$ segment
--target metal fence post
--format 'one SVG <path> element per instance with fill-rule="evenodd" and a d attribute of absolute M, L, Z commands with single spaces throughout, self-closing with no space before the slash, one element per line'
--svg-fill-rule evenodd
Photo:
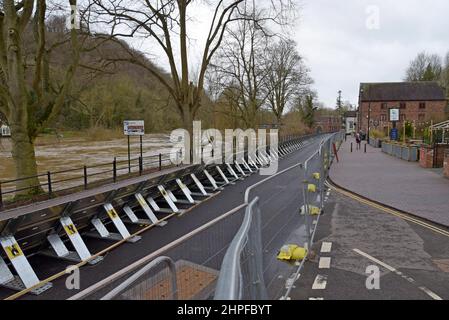
<path fill-rule="evenodd" d="M 139 157 L 139 175 L 142 175 L 143 171 L 143 161 L 142 157 Z"/>
<path fill-rule="evenodd" d="M 163 154 L 159 153 L 159 171 L 163 170 L 162 169 L 162 155 Z"/>
<path fill-rule="evenodd" d="M 114 157 L 113 166 L 113 181 L 116 182 L 117 180 L 117 162 L 116 157 Z"/>
<path fill-rule="evenodd" d="M 48 189 L 48 193 L 50 198 L 52 195 L 52 188 L 51 173 L 49 170 L 47 173 Z"/>
<path fill-rule="evenodd" d="M 87 167 L 85 164 L 83 168 L 84 174 L 84 189 L 87 190 L 88 181 L 87 172 Z"/>
<path fill-rule="evenodd" d="M 2 189 L 2 184 L 0 181 L 0 209 L 3 208 L 3 204 Z"/>

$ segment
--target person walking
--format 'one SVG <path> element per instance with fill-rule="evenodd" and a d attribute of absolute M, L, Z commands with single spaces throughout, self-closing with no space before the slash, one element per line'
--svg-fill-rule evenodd
<path fill-rule="evenodd" d="M 357 150 L 361 150 L 361 137 L 360 133 L 356 133 L 356 140 L 357 146 Z"/>

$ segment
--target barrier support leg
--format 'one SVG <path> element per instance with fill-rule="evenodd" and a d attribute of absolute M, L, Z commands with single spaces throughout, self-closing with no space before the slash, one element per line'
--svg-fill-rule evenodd
<path fill-rule="evenodd" d="M 0 256 L 0 285 L 7 288 L 17 291 L 21 291 L 25 289 L 30 288 L 36 285 L 41 281 L 38 278 L 19 245 L 13 236 L 4 236 L 0 238 L 0 242 L 7 256 L 15 270 L 18 276 L 14 276 L 9 269 L 4 260 Z M 52 283 L 48 283 L 40 287 L 31 291 L 31 294 L 38 295 L 46 291 L 52 287 Z"/>
<path fill-rule="evenodd" d="M 128 238 L 127 242 L 134 243 L 142 239 L 140 236 L 135 236 L 129 239 L 130 234 L 123 222 L 114 208 L 111 203 L 109 203 L 102 206 L 118 231 L 120 233 L 112 233 L 108 231 L 106 227 L 103 223 L 100 218 L 96 217 L 91 220 L 94 227 L 98 233 L 89 233 L 86 235 L 93 237 L 113 241 L 119 241 Z"/>

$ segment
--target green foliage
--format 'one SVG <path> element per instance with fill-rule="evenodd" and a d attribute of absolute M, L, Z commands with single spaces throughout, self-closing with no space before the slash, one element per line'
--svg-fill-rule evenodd
<path fill-rule="evenodd" d="M 315 112 L 317 109 L 315 106 L 314 101 L 314 97 L 311 95 L 307 95 L 304 102 L 300 104 L 299 109 L 300 115 L 303 122 L 309 129 L 313 127 L 315 123 Z"/>
<path fill-rule="evenodd" d="M 373 138 L 377 139 L 384 138 L 386 136 L 384 131 L 373 129 L 371 130 L 370 131 L 370 137 Z"/>

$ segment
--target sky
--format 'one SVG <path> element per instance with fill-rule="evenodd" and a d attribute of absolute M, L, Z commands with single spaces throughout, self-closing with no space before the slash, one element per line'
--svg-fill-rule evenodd
<path fill-rule="evenodd" d="M 318 99 L 328 107 L 335 108 L 338 90 L 342 90 L 342 100 L 357 105 L 359 84 L 363 82 L 391 82 L 402 81 L 410 61 L 420 52 L 436 53 L 444 57 L 449 50 L 449 0 L 293 0 L 298 3 L 299 13 L 294 26 L 289 29 L 288 35 L 298 43 L 298 50 L 311 70 L 311 74 L 315 81 L 314 88 L 318 93 Z M 189 25 L 191 73 L 196 74 L 195 66 L 198 66 L 212 16 L 211 7 L 206 7 L 202 1 L 193 2 L 193 8 Z M 161 50 L 147 38 L 143 40 L 133 39 L 133 45 L 138 49 L 149 54 L 152 60 L 167 70 L 168 64 Z M 256 4 L 261 3 L 269 0 L 257 0 Z"/>
<path fill-rule="evenodd" d="M 449 50 L 449 1 L 443 0 L 301 0 L 300 19 L 294 28 L 293 37 L 298 43 L 298 48 L 312 72 L 319 98 L 328 107 L 335 107 L 338 91 L 342 90 L 343 100 L 348 100 L 353 104 L 357 104 L 359 82 L 389 82 L 402 81 L 410 61 L 420 52 L 436 53 L 444 57 Z"/>

